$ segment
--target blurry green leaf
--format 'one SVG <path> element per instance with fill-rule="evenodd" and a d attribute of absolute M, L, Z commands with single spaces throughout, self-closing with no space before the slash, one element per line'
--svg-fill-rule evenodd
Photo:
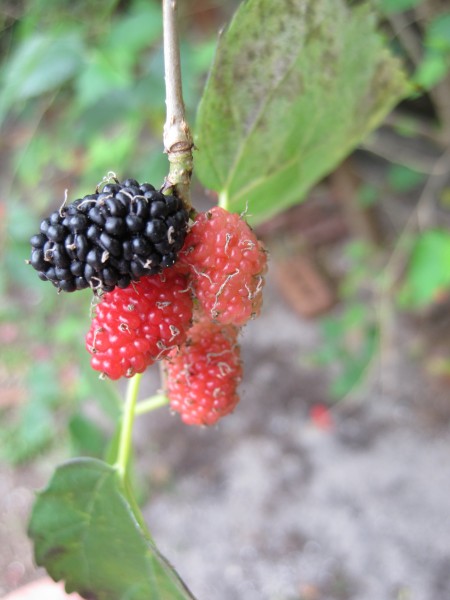
<path fill-rule="evenodd" d="M 77 454 L 88 455 L 94 457 L 101 457 L 105 447 L 105 436 L 100 428 L 90 419 L 80 413 L 73 415 L 69 422 L 69 431 L 74 451 Z"/>
<path fill-rule="evenodd" d="M 201 82 L 203 87 L 202 79 L 207 73 L 213 60 L 215 51 L 217 44 L 217 40 L 213 39 L 205 42 L 193 44 L 183 40 L 180 45 L 181 63 L 183 78 L 183 95 L 187 111 L 191 112 L 194 119 L 195 117 L 195 110 L 197 109 L 198 99 L 202 91 L 200 87 Z M 161 60 L 161 69 L 164 66 Z"/>
<path fill-rule="evenodd" d="M 441 206 L 448 210 L 450 207 L 450 187 L 445 187 L 442 191 L 439 197 L 439 201 Z"/>
<path fill-rule="evenodd" d="M 161 147 L 160 147 L 151 151 L 141 168 L 141 171 L 137 171 L 137 175 L 142 180 L 153 181 L 155 186 L 162 185 L 164 181 L 164 177 L 167 175 L 168 169 L 168 164 L 167 157 L 163 152 Z"/>
<path fill-rule="evenodd" d="M 30 459 L 48 446 L 54 439 L 55 430 L 53 414 L 46 397 L 39 394 L 34 395 L 35 390 L 31 389 L 29 398 L 20 410 L 19 419 L 15 424 L 0 430 L 0 455 L 5 459 L 13 463 L 19 463 Z"/>
<path fill-rule="evenodd" d="M 212 71 L 199 108 L 196 130 L 196 172 L 203 185 L 220 192 L 222 204 L 239 213 L 248 207 L 253 222 L 260 222 L 301 200 L 311 186 L 332 169 L 381 121 L 386 114 L 409 90 L 397 61 L 390 56 L 375 28 L 375 18 L 366 5 L 350 11 L 342 0 L 294 0 L 280 6 L 272 0 L 249 0 L 242 4 L 220 40 Z"/>
<path fill-rule="evenodd" d="M 113 420 L 117 420 L 121 413 L 122 403 L 122 398 L 120 397 L 117 389 L 111 381 L 100 379 L 98 372 L 89 367 L 89 355 L 84 351 L 82 360 L 80 358 L 81 370 L 80 377 L 78 382 L 79 393 L 82 398 L 91 398 L 99 405 L 105 414 Z"/>
<path fill-rule="evenodd" d="M 77 100 L 81 108 L 88 106 L 92 104 L 104 96 L 106 96 L 113 90 L 122 88 L 128 86 L 132 80 L 132 74 L 126 70 L 119 70 L 116 65 L 112 63 L 109 56 L 94 50 L 87 60 L 86 66 L 80 74 L 76 82 L 76 87 L 78 96 Z"/>
<path fill-rule="evenodd" d="M 58 88 L 74 76 L 83 65 L 83 43 L 80 35 L 75 31 L 58 38 L 54 38 L 50 35 L 38 33 L 24 40 L 7 63 L 1 78 L 3 89 L 0 98 L 0 116 L 2 111 L 9 109 L 10 105 L 19 100 L 27 99 Z"/>
<path fill-rule="evenodd" d="M 110 465 L 114 465 L 117 459 L 120 442 L 120 439 L 122 427 L 122 418 L 119 418 L 114 431 L 114 432 L 107 445 L 103 457 L 104 461 Z M 133 457 L 131 457 L 130 462 L 130 467 L 133 462 Z"/>
<path fill-rule="evenodd" d="M 424 56 L 415 73 L 413 79 L 415 84 L 427 90 L 432 88 L 445 78 L 450 69 L 450 12 L 438 16 L 428 24 L 424 41 L 425 51 Z"/>
<path fill-rule="evenodd" d="M 443 14 L 436 17 L 431 21 L 427 27 L 425 41 L 425 45 L 428 47 L 443 53 L 450 53 L 450 12 Z"/>
<path fill-rule="evenodd" d="M 134 111 L 137 103 L 133 93 L 128 88 L 120 89 L 116 88 L 89 105 L 82 107 L 77 104 L 72 106 L 72 113 L 71 117 L 76 120 L 76 130 L 72 135 L 72 144 L 78 144 L 89 147 L 98 139 L 101 140 L 105 137 L 106 133 L 121 127 L 126 127 L 131 121 L 134 116 Z"/>
<path fill-rule="evenodd" d="M 61 394 L 58 384 L 55 366 L 51 363 L 37 362 L 29 371 L 27 379 L 29 397 L 24 405 L 20 409 L 18 422 L 7 433 L 9 440 L 5 447 L 5 457 L 12 462 L 20 462 L 30 459 L 52 442 L 55 434 L 54 409 L 60 400 Z"/>
<path fill-rule="evenodd" d="M 426 177 L 423 173 L 418 172 L 405 166 L 392 164 L 390 165 L 387 177 L 388 182 L 392 189 L 397 192 L 407 192 L 413 190 L 423 183 Z"/>
<path fill-rule="evenodd" d="M 87 163 L 89 167 L 87 170 L 91 175 L 93 179 L 99 174 L 105 174 L 110 171 L 116 172 L 122 178 L 123 165 L 127 163 L 128 156 L 134 152 L 136 141 L 136 124 L 132 128 L 130 123 L 128 128 L 122 127 L 112 135 L 101 137 L 96 137 L 92 141 L 87 154 Z"/>
<path fill-rule="evenodd" d="M 399 115 L 393 125 L 394 130 L 400 135 L 404 137 L 410 138 L 415 137 L 420 134 L 421 125 L 419 120 L 412 117 L 407 116 L 403 115 Z"/>
<path fill-rule="evenodd" d="M 370 244 L 362 240 L 356 240 L 352 241 L 345 246 L 344 252 L 346 257 L 356 264 L 364 261 L 369 258 L 373 251 Z"/>
<path fill-rule="evenodd" d="M 420 4 L 423 0 L 378 0 L 379 7 L 384 13 L 388 14 L 400 12 L 412 9 Z"/>
<path fill-rule="evenodd" d="M 51 162 L 53 167 L 56 161 L 59 157 L 55 160 L 54 141 L 44 130 L 35 135 L 31 134 L 25 145 L 19 149 L 13 156 L 13 165 L 14 179 L 19 180 L 27 185 L 36 185 L 36 182 L 40 181 L 45 170 L 45 166 Z M 42 193 L 36 200 L 36 206 L 33 202 L 33 208 L 38 209 L 42 206 L 44 193 Z"/>
<path fill-rule="evenodd" d="M 403 286 L 399 295 L 399 301 L 403 306 L 411 308 L 421 308 L 432 302 L 441 291 L 448 291 L 450 287 L 450 232 L 443 230 L 436 229 L 426 231 L 417 237 L 411 254 L 408 268 Z"/>
<path fill-rule="evenodd" d="M 413 80 L 415 84 L 426 90 L 430 89 L 439 83 L 443 79 L 445 78 L 449 68 L 448 59 L 440 53 L 430 50 L 426 52 L 422 61 L 419 65 L 414 75 Z"/>
<path fill-rule="evenodd" d="M 33 403 L 54 407 L 60 400 L 61 396 L 61 392 L 58 381 L 58 376 L 55 365 L 51 362 L 46 362 L 40 361 L 34 363 L 28 374 L 28 385 Z"/>
<path fill-rule="evenodd" d="M 174 570 L 159 552 L 143 525 L 142 517 L 130 503 L 114 468 L 98 460 L 85 458 L 73 460 L 59 467 L 45 490 L 40 493 L 33 508 L 29 529 L 29 533 L 34 543 L 36 564 L 44 567 L 55 580 L 65 579 L 67 592 L 78 591 L 82 596 L 101 600 L 143 600 L 156 599 L 185 600 L 193 598 Z"/>
<path fill-rule="evenodd" d="M 378 327 L 372 326 L 363 330 L 363 341 L 361 346 L 358 351 L 343 355 L 344 359 L 341 365 L 342 370 L 341 373 L 333 382 L 330 390 L 333 396 L 338 399 L 342 398 L 363 382 L 369 365 L 378 349 L 379 337 Z"/>
<path fill-rule="evenodd" d="M 72 344 L 76 343 L 80 337 L 80 314 L 65 314 L 59 321 L 52 332 L 52 338 L 57 345 L 62 345 L 71 343 Z M 86 292 L 86 299 L 91 298 Z M 84 297 L 80 295 L 79 301 Z M 87 309 L 85 314 L 88 314 Z"/>
<path fill-rule="evenodd" d="M 112 12 L 118 3 L 118 0 L 103 0 L 99 2 L 95 0 L 28 0 L 20 4 L 24 6 L 25 17 L 20 21 L 20 29 L 23 37 L 31 35 L 34 31 L 46 29 L 55 32 L 59 32 L 63 29 L 73 28 L 81 23 L 90 35 L 108 28 L 110 17 Z"/>
<path fill-rule="evenodd" d="M 309 358 L 311 359 L 313 364 L 326 366 L 327 365 L 332 365 L 339 359 L 340 353 L 340 349 L 333 345 L 325 342 L 319 349 L 313 352 Z"/>
<path fill-rule="evenodd" d="M 342 323 L 341 319 L 334 317 L 324 317 L 321 322 L 321 328 L 323 335 L 325 335 L 328 341 L 336 341 L 340 345 L 343 336 L 345 331 Z"/>
<path fill-rule="evenodd" d="M 352 328 L 359 327 L 363 326 L 368 320 L 369 310 L 367 305 L 357 302 L 352 302 L 346 306 L 345 310 L 342 316 L 343 325 L 346 331 Z"/>
<path fill-rule="evenodd" d="M 113 23 L 104 44 L 104 49 L 105 55 L 109 57 L 111 63 L 122 69 L 131 69 L 138 55 L 143 49 L 148 48 L 158 40 L 162 35 L 162 18 L 160 5 L 156 3 L 146 2 L 139 2 L 132 6 L 130 12 L 116 19 Z"/>
<path fill-rule="evenodd" d="M 379 197 L 379 190 L 374 186 L 369 184 L 365 184 L 359 189 L 358 194 L 358 201 L 360 206 L 368 208 L 374 205 L 378 201 Z"/>
<path fill-rule="evenodd" d="M 36 217 L 26 204 L 17 200 L 8 202 L 7 213 L 7 234 L 16 241 L 24 241 L 28 243 L 29 237 L 35 233 L 36 225 Z"/>

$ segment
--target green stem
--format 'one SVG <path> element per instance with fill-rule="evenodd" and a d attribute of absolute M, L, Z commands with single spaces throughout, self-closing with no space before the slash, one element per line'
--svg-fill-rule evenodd
<path fill-rule="evenodd" d="M 157 394 L 149 398 L 142 401 L 137 404 L 134 412 L 135 416 L 141 415 L 154 410 L 163 406 L 167 405 L 169 401 L 166 395 L 162 394 Z"/>
<path fill-rule="evenodd" d="M 123 412 L 117 460 L 114 466 L 117 470 L 122 482 L 125 482 L 127 473 L 131 450 L 132 434 L 133 426 L 135 415 L 135 410 L 142 374 L 136 374 L 130 380 L 128 384 Z"/>
<path fill-rule="evenodd" d="M 219 196 L 218 206 L 228 211 L 229 210 L 228 205 L 229 204 L 228 197 L 226 191 L 224 191 L 220 193 Z"/>

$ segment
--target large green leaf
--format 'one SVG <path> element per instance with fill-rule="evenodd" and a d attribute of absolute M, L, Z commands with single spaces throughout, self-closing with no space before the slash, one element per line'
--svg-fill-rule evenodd
<path fill-rule="evenodd" d="M 335 167 L 383 118 L 386 114 L 409 90 L 397 60 L 390 55 L 376 29 L 376 17 L 366 5 L 350 10 L 342 0 L 291 0 L 281 3 L 276 0 L 249 0 L 241 5 L 230 25 L 220 39 L 214 63 L 199 109 L 196 127 L 196 171 L 203 185 L 220 193 L 222 203 L 233 211 L 249 210 L 254 222 L 259 222 L 301 200 L 311 185 Z"/>
<path fill-rule="evenodd" d="M 35 544 L 35 558 L 38 565 L 44 566 L 55 580 L 65 579 L 67 592 L 76 591 L 89 600 L 185 600 L 193 598 L 174 570 L 156 548 L 143 524 L 141 515 L 128 499 L 114 468 L 96 459 L 87 458 L 73 460 L 64 464 L 57 469 L 48 487 L 39 494 L 33 510 L 29 528 L 29 533 Z"/>

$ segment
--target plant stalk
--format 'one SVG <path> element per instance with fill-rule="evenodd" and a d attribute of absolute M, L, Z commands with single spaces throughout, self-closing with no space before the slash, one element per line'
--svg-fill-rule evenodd
<path fill-rule="evenodd" d="M 125 484 L 127 474 L 131 451 L 133 425 L 134 423 L 136 405 L 142 374 L 136 374 L 130 379 L 128 384 L 123 412 L 117 460 L 114 466 L 117 470 L 120 478 Z"/>
<path fill-rule="evenodd" d="M 138 403 L 135 408 L 135 415 L 138 416 L 152 411 L 163 406 L 165 406 L 170 402 L 165 394 L 155 394 L 155 395 Z"/>
<path fill-rule="evenodd" d="M 191 132 L 185 116 L 185 108 L 182 93 L 182 86 L 180 56 L 177 20 L 177 0 L 162 0 L 163 16 L 164 54 L 166 98 L 166 119 L 163 138 L 165 151 L 167 153 L 170 165 L 169 172 L 164 185 L 164 189 L 173 188 L 176 195 L 182 199 L 187 210 L 191 209 L 189 190 L 193 167 L 193 159 L 192 152 L 194 144 Z"/>

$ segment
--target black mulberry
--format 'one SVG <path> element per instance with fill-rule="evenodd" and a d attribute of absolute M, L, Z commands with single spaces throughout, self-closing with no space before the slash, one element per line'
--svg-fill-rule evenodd
<path fill-rule="evenodd" d="M 128 179 L 123 182 L 107 183 L 102 189 L 64 206 L 42 221 L 39 233 L 31 238 L 31 257 L 29 262 L 43 281 L 49 280 L 59 290 L 70 292 L 90 287 L 95 291 L 112 291 L 116 286 L 124 287 L 144 276 L 158 273 L 176 263 L 178 250 L 182 247 L 187 233 L 189 215 L 179 198 L 156 191 L 150 183 L 139 184 L 135 179 Z"/>

